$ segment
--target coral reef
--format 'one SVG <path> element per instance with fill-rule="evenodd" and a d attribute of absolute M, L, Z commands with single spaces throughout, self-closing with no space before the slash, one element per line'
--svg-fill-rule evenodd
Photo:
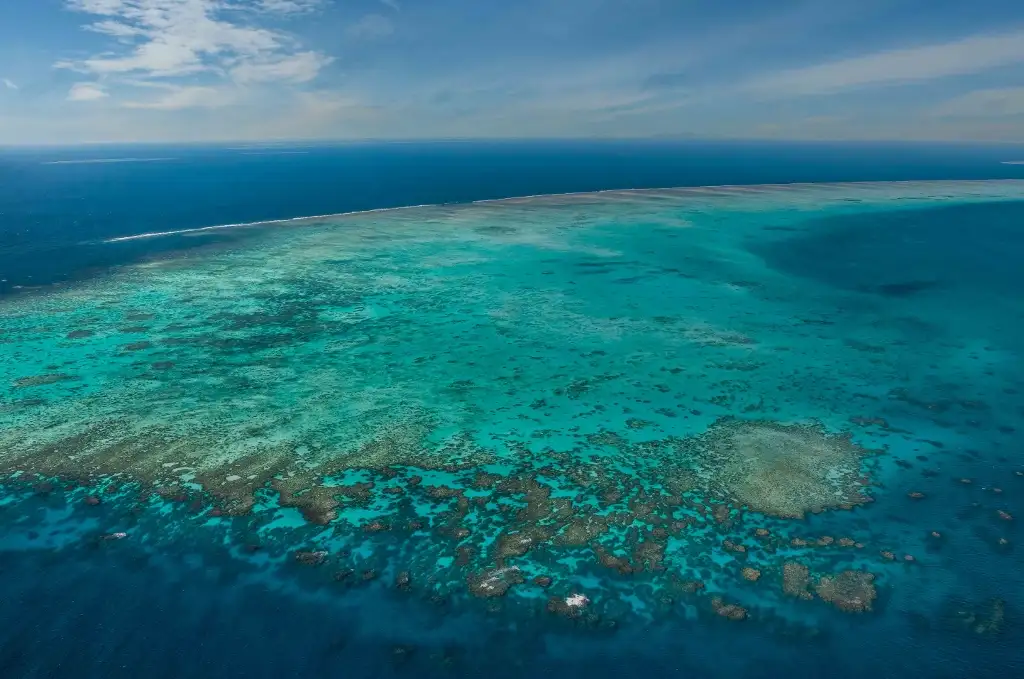
<path fill-rule="evenodd" d="M 475 596 L 483 598 L 501 597 L 507 593 L 510 587 L 526 581 L 518 567 L 512 566 L 499 568 L 472 575 L 467 579 L 470 592 Z"/>
<path fill-rule="evenodd" d="M 875 576 L 870 573 L 863 571 L 846 570 L 834 576 L 822 576 L 815 585 L 815 591 L 822 600 L 830 603 L 838 609 L 845 612 L 856 613 L 866 612 L 872 610 L 872 603 L 877 597 L 876 589 L 873 583 Z"/>
<path fill-rule="evenodd" d="M 3 348 L 16 358 L 0 366 L 8 400 L 0 401 L 0 474 L 39 492 L 32 501 L 57 503 L 65 492 L 95 523 L 117 507 L 95 487 L 116 482 L 140 507 L 160 505 L 171 514 L 229 537 L 245 532 L 239 553 L 261 548 L 269 564 L 302 579 L 415 593 L 401 598 L 505 610 L 521 606 L 578 619 L 692 614 L 766 623 L 775 607 L 824 617 L 878 607 L 875 575 L 857 570 L 865 558 L 894 586 L 919 567 L 907 551 L 968 549 L 971 537 L 940 517 L 920 525 L 918 510 L 944 511 L 947 494 L 974 493 L 974 518 L 990 523 L 981 545 L 1006 553 L 1019 519 L 1008 479 L 956 483 L 967 470 L 928 450 L 947 485 L 903 478 L 926 439 L 895 427 L 909 424 L 901 409 L 948 418 L 939 429 L 983 435 L 991 428 L 982 408 L 958 401 L 979 423 L 961 428 L 953 400 L 885 401 L 886 390 L 905 388 L 909 369 L 878 349 L 921 334 L 891 328 L 907 319 L 878 318 L 862 339 L 849 338 L 830 301 L 793 331 L 794 310 L 772 281 L 722 270 L 725 261 L 687 261 L 692 271 L 653 269 L 644 252 L 586 262 L 589 285 L 577 285 L 578 253 L 593 254 L 594 243 L 551 241 L 579 233 L 564 211 L 533 208 L 512 218 L 477 207 L 498 223 L 489 229 L 440 218 L 437 231 L 385 215 L 266 233 L 258 249 L 229 247 L 90 283 L 70 294 L 41 295 L 30 305 L 5 301 Z M 808 514 L 864 506 L 875 479 L 887 481 L 908 515 L 897 531 L 883 511 L 828 515 L 801 524 Z M 653 284 L 603 286 L 602 277 L 617 270 Z M 532 218 L 537 230 L 510 251 L 500 239 L 529 233 Z M 891 466 L 868 446 L 892 445 Z M 999 416 L 1008 420 L 1014 397 L 1005 393 Z M 662 291 L 686 302 L 666 310 Z M 149 537 L 130 523 L 132 546 Z M 717 228 L 701 230 L 700 238 L 727 237 Z M 833 426 L 859 427 L 855 440 Z M 877 407 L 879 417 L 848 417 Z M 159 320 L 135 310 L 160 309 Z M 507 267 L 507 254 L 524 259 Z"/>
<path fill-rule="evenodd" d="M 862 463 L 872 452 L 853 443 L 848 435 L 829 434 L 821 425 L 788 425 L 774 422 L 723 419 L 716 422 L 691 445 L 712 484 L 754 511 L 785 518 L 802 518 L 806 513 L 838 508 L 847 508 L 871 501 L 864 488 Z"/>
<path fill-rule="evenodd" d="M 316 550 L 314 551 L 298 551 L 293 556 L 294 560 L 301 565 L 312 566 L 319 566 L 327 562 L 328 552 L 323 550 Z"/>
<path fill-rule="evenodd" d="M 744 608 L 736 604 L 726 603 L 719 597 L 712 597 L 711 602 L 712 608 L 717 615 L 730 620 L 739 621 L 745 620 L 748 616 L 748 611 Z"/>
<path fill-rule="evenodd" d="M 76 380 L 74 376 L 61 373 L 52 373 L 39 375 L 23 377 L 14 380 L 13 385 L 14 388 L 23 388 L 41 386 L 54 384 L 65 381 Z"/>
<path fill-rule="evenodd" d="M 748 581 L 753 582 L 757 581 L 761 576 L 761 571 L 758 569 L 750 567 L 746 567 L 741 570 L 741 575 L 744 579 Z"/>
<path fill-rule="evenodd" d="M 802 564 L 790 561 L 783 564 L 783 590 L 785 594 L 803 599 L 810 599 L 814 597 L 809 590 L 810 582 L 810 572 L 808 567 Z"/>
<path fill-rule="evenodd" d="M 1001 634 L 1004 630 L 1005 620 L 1005 600 L 998 598 L 987 600 L 982 606 L 976 608 L 965 606 L 958 608 L 953 615 L 953 619 L 958 625 L 974 634 L 982 636 L 993 636 Z"/>

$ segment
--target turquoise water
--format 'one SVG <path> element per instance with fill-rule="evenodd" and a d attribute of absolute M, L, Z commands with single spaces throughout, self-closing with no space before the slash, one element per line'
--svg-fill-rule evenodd
<path fill-rule="evenodd" d="M 1 305 L 0 469 L 8 480 L 2 518 L 7 600 L 44 608 L 62 600 L 56 620 L 5 643 L 41 652 L 97 616 L 121 635 L 89 631 L 48 660 L 6 660 L 26 676 L 52 676 L 75 663 L 100 677 L 116 666 L 171 676 L 328 672 L 349 676 L 649 672 L 695 676 L 894 676 L 910 671 L 984 676 L 1021 667 L 1022 576 L 1014 554 L 1024 467 L 1021 457 L 1024 248 L 1024 181 L 1007 180 L 783 185 L 606 192 L 415 208 L 177 233 L 190 247 L 111 269 L 72 284 L 8 297 Z M 76 590 L 82 565 L 100 563 L 109 584 Z M 168 659 L 194 643 L 197 665 Z M 44 563 L 44 583 L 27 576 Z"/>

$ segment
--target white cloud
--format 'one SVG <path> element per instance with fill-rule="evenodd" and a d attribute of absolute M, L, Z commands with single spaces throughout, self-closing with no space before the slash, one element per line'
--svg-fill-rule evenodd
<path fill-rule="evenodd" d="M 85 101 L 92 101 L 109 96 L 100 85 L 96 83 L 79 82 L 72 85 L 67 96 L 67 100 L 80 102 Z"/>
<path fill-rule="evenodd" d="M 1009 87 L 978 90 L 970 92 L 947 101 L 940 105 L 933 111 L 934 115 L 942 117 L 996 117 L 1024 115 L 1024 87 Z"/>
<path fill-rule="evenodd" d="M 323 4 L 324 0 L 261 0 L 258 8 L 265 12 L 285 14 L 293 14 L 309 12 L 317 9 Z"/>
<path fill-rule="evenodd" d="M 358 39 L 373 39 L 385 37 L 392 34 L 394 30 L 394 26 L 390 19 L 379 14 L 368 14 L 355 23 L 347 27 L 346 31 L 346 35 L 351 38 Z"/>
<path fill-rule="evenodd" d="M 1003 66 L 1024 62 L 1024 30 L 996 35 L 979 35 L 939 44 L 885 51 L 771 74 L 746 84 L 743 88 L 767 94 L 806 95 L 829 93 L 853 88 L 931 80 L 951 76 L 972 74 Z"/>
<path fill-rule="evenodd" d="M 380 0 L 381 3 L 395 11 L 400 11 L 400 6 L 397 0 Z"/>
<path fill-rule="evenodd" d="M 165 86 L 157 89 L 165 90 L 163 94 L 153 99 L 137 101 L 127 101 L 122 104 L 125 108 L 138 109 L 165 110 L 179 110 L 191 108 L 214 108 L 228 105 L 234 101 L 233 94 L 217 88 L 202 86 Z"/>
<path fill-rule="evenodd" d="M 298 98 L 298 102 L 304 112 L 316 116 L 327 116 L 348 110 L 368 110 L 372 108 L 365 103 L 363 99 L 347 93 L 326 90 L 301 93 Z"/>
<path fill-rule="evenodd" d="M 14 90 L 19 90 L 18 86 L 11 80 L 7 78 L 2 78 L 0 81 L 7 89 Z"/>
<path fill-rule="evenodd" d="M 313 80 L 324 66 L 331 62 L 331 58 L 319 53 L 310 51 L 284 56 L 269 58 L 262 61 L 244 61 L 232 68 L 230 72 L 233 79 L 240 84 L 272 82 L 282 82 L 304 83 Z"/>
<path fill-rule="evenodd" d="M 320 4 L 319 0 L 132 0 L 66 0 L 69 8 L 103 18 L 86 25 L 88 30 L 115 38 L 117 49 L 77 61 L 63 61 L 57 65 L 95 75 L 106 76 L 128 75 L 144 78 L 170 78 L 206 72 L 222 75 L 226 73 L 246 73 L 253 68 L 269 77 L 278 72 L 282 80 L 310 80 L 329 60 L 326 56 L 302 49 L 293 37 L 281 31 L 241 22 L 238 10 L 249 9 L 259 15 L 268 13 L 287 14 L 313 9 Z M 297 59 L 302 65 L 300 78 L 294 77 L 295 69 L 286 67 L 266 68 L 266 64 L 287 64 Z"/>

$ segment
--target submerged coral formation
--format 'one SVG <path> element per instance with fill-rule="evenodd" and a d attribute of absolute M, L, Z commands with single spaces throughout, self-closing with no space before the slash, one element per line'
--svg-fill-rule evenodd
<path fill-rule="evenodd" d="M 853 443 L 848 435 L 830 434 L 819 425 L 788 425 L 775 422 L 726 419 L 715 423 L 698 439 L 695 448 L 702 470 L 710 479 L 711 485 L 752 510 L 779 517 L 802 518 L 806 513 L 838 508 L 846 508 L 871 501 L 865 487 L 862 462 L 872 452 Z"/>
<path fill-rule="evenodd" d="M 833 605 L 841 611 L 858 613 L 872 610 L 872 603 L 877 596 L 873 582 L 875 578 L 873 574 L 862 571 L 844 571 L 834 576 L 825 576 L 819 579 L 815 587 L 815 591 L 821 599 Z"/>
<path fill-rule="evenodd" d="M 998 598 L 992 598 L 978 606 L 964 605 L 959 607 L 953 612 L 951 619 L 957 627 L 979 636 L 995 636 L 1003 633 L 1006 621 L 1005 600 Z"/>
<path fill-rule="evenodd" d="M 811 599 L 812 595 L 808 589 L 810 584 L 810 573 L 809 568 L 805 565 L 800 563 L 788 561 L 783 566 L 783 590 L 787 595 L 797 597 L 803 599 Z"/>

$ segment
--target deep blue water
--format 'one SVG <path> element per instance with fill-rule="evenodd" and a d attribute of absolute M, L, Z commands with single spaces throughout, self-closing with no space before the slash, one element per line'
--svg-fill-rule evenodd
<path fill-rule="evenodd" d="M 624 633 L 606 646 L 600 630 L 576 639 L 568 622 L 524 619 L 514 633 L 498 623 L 501 611 L 480 618 L 396 592 L 339 598 L 328 573 L 295 566 L 285 582 L 268 576 L 250 560 L 226 556 L 221 539 L 230 529 L 204 525 L 184 503 L 141 509 L 132 497 L 112 498 L 93 508 L 75 488 L 36 487 L 0 509 L 0 678 L 361 677 L 604 677 L 641 676 L 716 677 L 942 677 L 1022 676 L 1019 592 L 1000 591 L 1001 577 L 1013 568 L 1018 525 L 992 518 L 997 506 L 1024 518 L 1020 475 L 1024 408 L 1014 381 L 1021 372 L 1024 319 L 1011 291 L 1020 287 L 1024 244 L 1021 202 L 830 217 L 826 226 L 807 223 L 750 248 L 773 269 L 817 285 L 818 314 L 796 333 L 809 344 L 847 338 L 868 361 L 900 365 L 900 357 L 877 348 L 888 337 L 921 337 L 933 354 L 904 347 L 909 382 L 920 377 L 920 392 L 861 397 L 855 415 L 884 414 L 897 437 L 902 422 L 927 422 L 937 441 L 905 456 L 906 474 L 880 496 L 873 517 L 905 530 L 908 551 L 927 543 L 917 556 L 952 566 L 908 577 L 897 605 L 883 589 L 876 612 L 904 636 L 887 637 L 878 624 L 858 643 L 869 622 L 855 616 L 838 620 L 821 640 L 717 619 L 687 628 L 685 619 Z M 1001 165 L 1022 155 L 1019 150 L 993 147 L 651 143 L 505 143 L 360 145 L 291 149 L 302 153 L 269 154 L 277 149 L 157 147 L 21 150 L 0 152 L 0 295 L 86 277 L 107 267 L 233 237 L 230 232 L 106 243 L 109 238 L 152 232 L 407 205 L 631 187 L 880 180 L 1024 178 L 1024 166 Z M 1002 637 L 966 636 L 955 624 L 905 608 L 909 588 L 924 600 L 936 589 L 980 600 L 999 595 L 1011 600 Z M 939 322 L 946 294 L 952 299 L 994 299 L 960 318 L 983 327 L 996 348 L 961 345 L 954 313 L 946 326 Z M 155 550 L 131 541 L 97 542 L 99 533 L 117 529 L 145 536 L 164 525 L 184 525 Z M 811 518 L 807 532 L 839 531 L 869 519 L 841 514 Z M 888 318 L 875 307 L 891 304 L 901 311 L 891 327 L 859 327 L 861 318 Z M 48 164 L 54 161 L 128 157 L 172 159 L 151 162 Z M 968 369 L 946 370 L 947 346 L 961 350 Z M 949 542 L 924 542 L 921 526 L 942 530 Z M 928 502 L 907 505 L 906 493 L 927 488 Z M 932 572 L 959 574 L 956 582 L 930 582 Z M 985 375 L 974 384 L 954 382 L 949 376 Z M 827 309 L 833 299 L 860 305 Z M 305 535 L 313 543 L 322 527 L 310 527 Z M 955 482 L 959 476 L 977 479 L 970 487 Z M 240 517 L 231 530 L 246 531 L 246 521 Z M 1006 548 L 994 546 L 1004 534 L 1012 540 Z M 989 400 L 971 398 L 972 387 Z"/>
<path fill-rule="evenodd" d="M 1024 178 L 1024 166 L 1002 164 L 1024 154 L 1020 147 L 1006 146 L 656 142 L 369 143 L 321 147 L 112 146 L 34 149 L 0 149 L 0 280 L 0 296 L 16 286 L 38 286 L 86 275 L 92 270 L 147 256 L 160 249 L 189 247 L 189 240 L 129 241 L 113 247 L 98 242 L 113 237 L 159 231 L 411 205 L 460 202 L 517 196 L 628 188 L 809 182 Z M 125 158 L 158 160 L 143 162 L 65 164 L 69 161 Z"/>

